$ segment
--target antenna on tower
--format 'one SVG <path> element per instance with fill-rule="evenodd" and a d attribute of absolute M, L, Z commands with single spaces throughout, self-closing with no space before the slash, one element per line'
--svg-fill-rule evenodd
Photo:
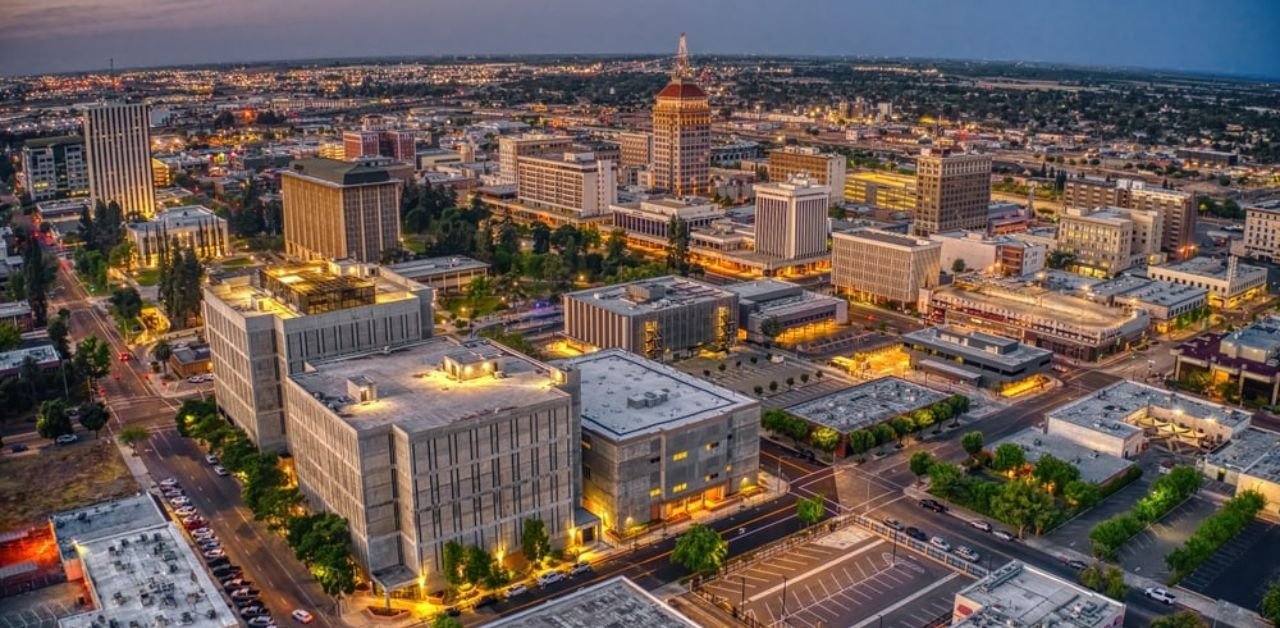
<path fill-rule="evenodd" d="M 674 78 L 684 79 L 689 77 L 689 71 L 688 54 L 686 34 L 682 32 L 680 35 L 675 65 Z"/>

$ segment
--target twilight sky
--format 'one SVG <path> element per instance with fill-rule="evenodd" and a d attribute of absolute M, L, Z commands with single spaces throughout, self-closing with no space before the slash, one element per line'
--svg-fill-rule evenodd
<path fill-rule="evenodd" d="M 387 55 L 650 52 L 673 51 L 679 31 L 688 31 L 691 53 L 867 55 L 1017 60 L 1178 69 L 1280 78 L 1280 0 L 0 0 L 0 74 L 28 74 L 105 68 L 111 56 L 118 67 L 179 65 L 190 63 Z"/>

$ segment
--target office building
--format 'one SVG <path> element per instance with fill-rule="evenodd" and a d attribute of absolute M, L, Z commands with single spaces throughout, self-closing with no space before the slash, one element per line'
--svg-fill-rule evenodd
<path fill-rule="evenodd" d="M 1232 256 L 1225 260 L 1217 258 L 1197 257 L 1179 263 L 1149 267 L 1146 272 L 1149 278 L 1176 284 L 1201 288 L 1209 292 L 1208 305 L 1222 309 L 1236 309 L 1251 301 L 1265 297 L 1268 293 L 1267 268 L 1240 263 L 1237 257 Z"/>
<path fill-rule="evenodd" d="M 1205 476 L 1212 480 L 1234 486 L 1236 494 L 1246 491 L 1253 491 L 1262 495 L 1268 504 L 1280 503 L 1280 434 L 1272 431 L 1251 427 L 1236 435 L 1226 446 L 1201 458 L 1199 466 Z"/>
<path fill-rule="evenodd" d="M 775 342 L 783 344 L 827 334 L 848 323 L 848 302 L 844 299 L 809 291 L 796 284 L 774 279 L 763 279 L 728 285 L 724 288 L 738 295 L 738 323 L 739 335 L 753 342 Z M 767 325 L 775 325 L 780 333 L 773 338 L 764 333 Z"/>
<path fill-rule="evenodd" d="M 624 132 L 617 135 L 617 141 L 620 152 L 620 160 L 619 165 L 624 168 L 628 167 L 647 168 L 651 164 L 653 157 L 653 137 L 651 133 L 645 132 Z"/>
<path fill-rule="evenodd" d="M 1092 301 L 1108 305 L 1144 310 L 1150 318 L 1154 329 L 1161 334 L 1185 327 L 1193 322 L 1193 316 L 1207 308 L 1207 291 L 1199 287 L 1149 279 L 1131 275 L 1123 275 L 1112 280 L 1084 286 L 1082 296 Z"/>
<path fill-rule="evenodd" d="M 499 175 L 504 183 L 513 184 L 517 183 L 517 166 L 519 157 L 566 149 L 573 144 L 574 138 L 562 135 L 536 134 L 532 134 L 498 137 Z"/>
<path fill-rule="evenodd" d="M 757 487 L 760 403 L 753 399 L 615 347 L 561 362 L 580 376 L 582 438 L 583 506 L 599 518 L 605 531 L 622 538 L 663 521 L 719 504 L 744 489 Z"/>
<path fill-rule="evenodd" d="M 221 413 L 242 429 L 262 449 L 282 449 L 285 445 L 281 381 L 291 373 L 300 372 L 308 361 L 329 359 L 417 342 L 433 334 L 432 293 L 426 286 L 375 276 L 367 266 L 350 263 L 315 262 L 301 265 L 263 268 L 252 274 L 211 280 L 203 289 L 203 318 L 215 375 L 215 394 Z"/>
<path fill-rule="evenodd" d="M 902 335 L 902 344 L 911 356 L 911 363 L 914 368 L 979 387 L 998 389 L 1006 384 L 1022 381 L 1035 375 L 1050 371 L 1053 351 L 1028 345 L 1015 340 L 958 327 L 928 327 Z"/>
<path fill-rule="evenodd" d="M 564 314 L 565 334 L 570 342 L 586 350 L 593 350 L 617 347 L 653 359 L 662 360 L 689 355 L 701 348 L 724 350 L 734 345 L 737 334 L 737 295 L 713 285 L 681 277 L 667 276 L 569 293 L 564 296 Z"/>
<path fill-rule="evenodd" d="M 823 153 L 814 147 L 788 146 L 781 149 L 770 151 L 768 161 L 768 172 L 770 181 L 785 181 L 796 175 L 803 175 L 817 184 L 828 188 L 833 196 L 843 195 L 846 181 L 846 159 L 843 155 Z"/>
<path fill-rule="evenodd" d="M 832 234 L 832 265 L 831 282 L 840 293 L 851 295 L 860 300 L 904 306 L 915 305 L 920 297 L 920 290 L 937 286 L 940 278 L 941 243 L 876 229 L 865 228 Z"/>
<path fill-rule="evenodd" d="M 658 93 L 653 111 L 653 160 L 652 169 L 654 187 L 668 191 L 677 196 L 705 194 L 710 186 L 711 112 L 707 94 L 693 80 L 688 61 L 684 35 L 681 34 L 676 66 L 669 84 Z"/>
<path fill-rule="evenodd" d="M 1175 357 L 1173 378 L 1183 382 L 1193 377 L 1200 377 L 1218 387 L 1228 383 L 1235 398 L 1252 403 L 1262 401 L 1261 405 L 1273 405 L 1280 402 L 1280 316 L 1268 315 L 1243 328 L 1228 332 L 1217 332 L 1198 336 L 1175 347 L 1172 351 Z"/>
<path fill-rule="evenodd" d="M 948 395 L 897 377 L 878 378 L 819 397 L 787 408 L 787 412 L 808 422 L 816 427 L 826 427 L 844 435 L 890 421 L 897 417 L 907 415 L 947 399 Z M 837 455 L 843 455 L 846 439 L 842 439 Z"/>
<path fill-rule="evenodd" d="M 387 169 L 364 161 L 350 162 L 316 158 L 295 161 L 281 178 L 285 246 L 287 254 L 303 260 L 352 260 L 371 263 L 378 262 L 382 251 L 399 247 L 401 181 L 392 177 Z"/>
<path fill-rule="evenodd" d="M 152 165 L 150 147 L 150 107 L 145 103 L 110 102 L 88 106 L 84 110 L 84 139 L 90 191 L 93 200 L 105 203 L 116 202 L 125 217 L 138 216 L 149 219 L 155 212 Z"/>
<path fill-rule="evenodd" d="M 1245 208 L 1246 218 L 1244 228 L 1243 251 L 1246 256 L 1266 261 L 1280 260 L 1280 199 L 1252 204 Z"/>
<path fill-rule="evenodd" d="M 1046 455 L 1068 462 L 1077 468 L 1080 480 L 1103 487 L 1114 481 L 1123 481 L 1127 473 L 1135 465 L 1131 460 L 1099 452 L 1060 435 L 1046 432 L 1042 427 L 1031 426 L 986 446 L 989 451 L 994 451 L 1003 444 L 1011 444 L 1021 449 L 1027 463 L 1034 466 Z"/>
<path fill-rule="evenodd" d="M 379 132 L 375 130 L 349 130 L 343 132 L 342 138 L 343 152 L 343 159 L 353 161 L 362 157 L 379 156 Z"/>
<path fill-rule="evenodd" d="M 1098 207 L 1121 207 L 1125 205 L 1122 190 L 1114 180 L 1088 177 L 1068 177 L 1064 185 L 1062 203 L 1065 208 L 1090 209 Z"/>
<path fill-rule="evenodd" d="M 33 202 L 88 194 L 90 188 L 84 140 L 77 136 L 60 136 L 27 140 L 23 144 L 21 157 L 23 187 Z"/>
<path fill-rule="evenodd" d="M 1089 210 L 1067 208 L 1060 216 L 1057 234 L 1057 250 L 1073 255 L 1074 270 L 1083 274 L 1102 277 L 1112 276 L 1136 264 L 1159 262 L 1162 258 L 1158 255 L 1160 235 L 1163 229 L 1159 212 L 1108 207 Z"/>
<path fill-rule="evenodd" d="M 1194 198 L 1190 193 L 1148 185 L 1145 181 L 1126 179 L 1115 180 L 1081 177 L 1067 178 L 1064 186 L 1063 201 L 1064 208 L 1089 210 L 1100 207 L 1111 207 L 1154 212 L 1159 214 L 1161 230 L 1157 237 L 1157 249 L 1166 252 L 1175 259 L 1184 259 L 1194 255 L 1196 218 Z"/>
<path fill-rule="evenodd" d="M 201 260 L 216 260 L 231 254 L 231 243 L 226 220 L 218 216 L 211 210 L 203 206 L 193 205 L 172 208 L 158 212 L 148 221 L 125 223 L 126 235 L 134 246 L 134 253 L 140 267 L 151 268 L 158 265 L 162 251 L 172 251 L 175 243 L 181 249 L 193 249 Z"/>
<path fill-rule="evenodd" d="M 933 233 L 929 239 L 941 243 L 941 267 L 943 271 L 952 273 L 974 271 L 995 276 L 1023 276 L 1036 273 L 1045 268 L 1048 250 L 1044 245 L 1024 241 L 1005 235 L 988 237 L 981 231 Z"/>
<path fill-rule="evenodd" d="M 1063 628 L 1118 628 L 1124 624 L 1125 605 L 1101 594 L 1022 562 L 1012 561 L 993 571 L 955 594 L 951 627 L 956 628 L 984 628 L 996 626 L 1059 626 Z"/>
<path fill-rule="evenodd" d="M 490 274 L 490 264 L 464 256 L 449 256 L 432 258 L 418 259 L 382 266 L 379 273 L 385 277 L 393 279 L 399 278 L 402 283 L 415 282 L 431 287 L 437 295 L 454 295 L 464 293 L 473 281 L 479 278 L 486 277 Z"/>
<path fill-rule="evenodd" d="M 576 375 L 532 359 L 490 341 L 438 338 L 403 347 L 311 364 L 307 370 L 293 372 L 284 382 L 287 434 L 300 490 L 312 506 L 341 516 L 349 522 L 354 558 L 382 592 L 408 591 L 419 594 L 445 587 L 443 551 L 449 541 L 478 546 L 497 556 L 518 550 L 525 520 L 541 519 L 556 549 L 564 546 L 569 529 L 576 525 L 581 434 L 575 395 L 563 389 Z"/>
<path fill-rule="evenodd" d="M 755 184 L 756 227 L 755 248 L 757 253 L 778 257 L 787 260 L 797 260 L 825 254 L 830 230 L 828 211 L 830 204 L 830 188 L 816 182 L 804 175 L 797 175 L 783 182 Z"/>
<path fill-rule="evenodd" d="M 879 171 L 860 171 L 847 174 L 843 191 L 844 200 L 854 203 L 892 210 L 912 212 L 916 210 L 918 201 L 916 176 Z"/>
<path fill-rule="evenodd" d="M 949 153 L 943 150 L 923 149 L 917 161 L 916 180 L 917 204 L 913 218 L 913 231 L 922 235 L 955 230 L 987 230 L 987 211 L 991 197 L 991 157 L 982 155 Z"/>
<path fill-rule="evenodd" d="M 491 628 L 698 628 L 699 624 L 692 621 L 670 606 L 624 576 L 615 576 L 601 582 L 581 588 L 518 612 L 499 618 L 487 625 Z"/>
<path fill-rule="evenodd" d="M 1175 149 L 1175 157 L 1182 160 L 1186 165 L 1213 168 L 1228 168 L 1239 164 L 1239 154 L 1235 152 L 1213 150 L 1206 148 L 1189 147 Z"/>
<path fill-rule="evenodd" d="M 582 216 L 596 216 L 609 213 L 609 208 L 617 199 L 617 174 L 614 161 L 600 159 L 593 152 L 566 152 L 566 153 L 519 157 L 516 168 L 516 185 L 518 202 L 531 208 Z"/>

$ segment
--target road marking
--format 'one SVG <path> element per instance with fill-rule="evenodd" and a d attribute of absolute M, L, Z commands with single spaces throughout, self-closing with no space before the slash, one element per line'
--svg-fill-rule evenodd
<path fill-rule="evenodd" d="M 799 581 L 818 573 L 825 571 L 845 561 L 855 557 L 874 548 L 884 542 L 878 540 L 866 546 L 847 554 L 833 562 L 818 566 L 790 580 Z M 749 600 L 754 601 L 762 597 L 772 594 L 783 588 L 783 584 L 778 584 L 763 592 L 752 596 Z"/>
<path fill-rule="evenodd" d="M 958 577 L 958 573 L 952 572 L 943 578 L 934 582 L 922 589 L 920 589 L 911 595 L 898 601 L 898 602 L 879 612 L 876 617 L 868 618 L 850 628 L 862 628 L 876 622 L 880 618 L 895 611 L 900 608 L 929 593 L 935 589 L 952 580 Z"/>

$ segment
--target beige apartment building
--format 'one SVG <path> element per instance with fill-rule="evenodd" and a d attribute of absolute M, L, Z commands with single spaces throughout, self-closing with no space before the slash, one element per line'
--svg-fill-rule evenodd
<path fill-rule="evenodd" d="M 941 243 L 875 229 L 858 229 L 850 231 L 832 234 L 832 270 L 831 281 L 838 291 L 868 301 L 901 305 L 914 305 L 919 300 L 921 288 L 932 288 L 938 285 L 941 271 Z"/>
<path fill-rule="evenodd" d="M 1072 254 L 1075 258 L 1076 270 L 1084 274 L 1108 278 L 1142 261 L 1159 262 L 1158 252 L 1162 230 L 1161 215 L 1157 212 L 1106 207 L 1093 210 L 1068 208 L 1061 214 L 1057 234 L 1057 250 Z"/>
<path fill-rule="evenodd" d="M 829 187 L 803 174 L 799 174 L 782 181 L 754 185 L 756 214 L 755 225 L 755 249 L 757 253 L 776 257 L 786 260 L 797 260 L 826 254 L 830 225 L 828 210 L 831 204 Z"/>
<path fill-rule="evenodd" d="M 643 132 L 622 132 L 617 135 L 617 141 L 620 151 L 620 166 L 624 168 L 630 167 L 647 168 L 653 160 L 653 138 L 651 133 Z"/>
<path fill-rule="evenodd" d="M 1280 200 L 1273 200 L 1259 203 L 1246 207 L 1246 218 L 1242 243 L 1243 251 L 1246 256 L 1267 261 L 1280 260 Z"/>
<path fill-rule="evenodd" d="M 577 524 L 581 438 L 574 370 L 552 367 L 484 339 L 435 338 L 409 346 L 313 364 L 309 370 L 289 375 L 284 386 L 289 443 L 301 491 L 311 504 L 349 520 L 354 558 L 382 592 L 408 589 L 412 595 L 445 587 L 443 549 L 449 541 L 482 547 L 501 561 L 520 547 L 521 528 L 530 517 L 542 520 L 555 547 L 562 547 Z"/>
<path fill-rule="evenodd" d="M 369 263 L 379 262 L 382 251 L 399 247 L 400 235 L 399 217 L 402 181 L 392 177 L 387 169 L 363 160 L 352 162 L 315 158 L 294 161 L 281 178 L 285 245 L 287 254 L 302 260 L 352 260 Z"/>
<path fill-rule="evenodd" d="M 835 194 L 843 194 L 846 177 L 846 158 L 842 155 L 824 153 L 813 147 L 788 146 L 781 149 L 770 151 L 768 157 L 768 173 L 771 181 L 785 181 L 796 175 L 803 175 L 818 185 L 826 186 Z"/>
<path fill-rule="evenodd" d="M 534 208 L 587 217 L 609 213 L 610 207 L 617 199 L 617 170 L 613 161 L 600 159 L 593 152 L 568 152 L 560 154 L 521 157 L 517 164 L 517 198 L 520 203 Z"/>
<path fill-rule="evenodd" d="M 1063 204 L 1065 208 L 1092 209 L 1100 207 L 1112 207 L 1150 211 L 1160 213 L 1161 229 L 1158 248 L 1170 254 L 1172 258 L 1181 260 L 1194 256 L 1196 215 L 1194 199 L 1191 194 L 1183 191 L 1152 186 L 1142 181 L 1127 179 L 1112 180 L 1076 177 L 1067 179 L 1064 188 Z"/>
<path fill-rule="evenodd" d="M 308 361 L 333 358 L 417 342 L 433 334 L 432 290 L 413 281 L 394 281 L 373 274 L 368 266 L 352 263 L 313 262 L 307 264 L 265 268 L 252 275 L 214 279 L 203 287 L 203 316 L 215 381 L 215 395 L 221 413 L 242 429 L 260 448 L 278 450 L 286 447 L 281 381 L 291 373 L 300 372 Z"/>
<path fill-rule="evenodd" d="M 917 160 L 916 183 L 917 202 L 912 225 L 913 232 L 921 235 L 958 230 L 987 230 L 988 212 L 991 196 L 991 156 L 949 153 L 943 150 L 924 149 Z"/>
<path fill-rule="evenodd" d="M 532 133 L 518 136 L 502 137 L 498 138 L 499 172 L 503 181 L 514 185 L 517 181 L 517 167 L 519 159 L 524 156 L 533 155 L 567 148 L 573 144 L 574 138 L 567 136 L 542 133 Z"/>

